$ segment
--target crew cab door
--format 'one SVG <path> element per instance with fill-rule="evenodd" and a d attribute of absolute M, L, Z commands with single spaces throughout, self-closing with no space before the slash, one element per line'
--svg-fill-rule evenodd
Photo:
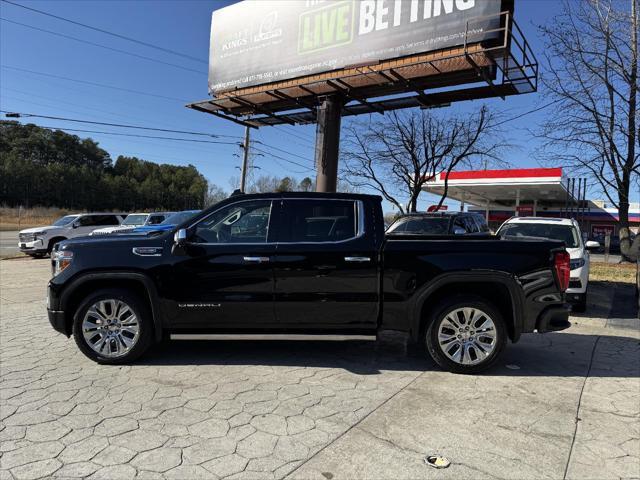
<path fill-rule="evenodd" d="M 178 328 L 182 327 L 219 328 L 272 327 L 275 322 L 273 299 L 274 279 L 272 264 L 275 252 L 275 243 L 270 241 L 273 202 L 270 198 L 235 202 L 219 209 L 189 228 L 188 242 L 185 249 L 187 255 L 176 257 L 176 262 L 170 272 L 165 273 L 172 287 L 165 289 L 173 299 L 174 306 L 170 321 L 171 327 Z"/>
<path fill-rule="evenodd" d="M 277 227 L 278 248 L 275 260 L 275 307 L 277 320 L 281 327 L 294 329 L 351 328 L 369 328 L 375 326 L 378 302 L 377 253 L 375 248 L 373 232 L 365 232 L 365 220 L 363 202 L 355 200 L 314 199 L 297 199 L 285 197 L 282 201 L 282 209 Z"/>

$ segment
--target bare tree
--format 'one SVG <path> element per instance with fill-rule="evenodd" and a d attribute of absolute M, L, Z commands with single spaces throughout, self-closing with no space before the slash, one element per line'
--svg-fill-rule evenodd
<path fill-rule="evenodd" d="M 281 179 L 277 177 L 269 175 L 261 175 L 254 180 L 251 184 L 248 189 L 248 193 L 263 193 L 276 192 L 281 181 Z"/>
<path fill-rule="evenodd" d="M 402 212 L 415 212 L 419 196 L 425 183 L 442 171 L 445 175 L 445 191 L 439 206 L 447 195 L 448 174 L 455 168 L 464 165 L 469 166 L 472 162 L 497 160 L 498 153 L 504 145 L 493 126 L 495 118 L 484 105 L 476 114 L 464 117 L 438 114 L 431 110 L 424 110 L 399 113 L 393 112 L 379 122 L 355 123 L 348 128 L 343 152 L 346 177 L 354 187 L 368 187 L 374 189 Z M 408 200 L 405 207 L 403 200 Z"/>
<path fill-rule="evenodd" d="M 210 182 L 208 185 L 208 190 L 205 195 L 205 207 L 208 207 L 217 203 L 227 198 L 230 195 L 219 186 Z"/>
<path fill-rule="evenodd" d="M 309 177 L 304 177 L 300 182 L 298 186 L 298 190 L 304 192 L 309 192 L 313 190 L 314 185 L 313 180 Z"/>
<path fill-rule="evenodd" d="M 543 84 L 555 101 L 553 116 L 549 116 L 540 133 L 545 142 L 541 154 L 548 160 L 566 165 L 577 174 L 588 175 L 599 189 L 619 210 L 621 249 L 628 257 L 631 252 L 629 236 L 629 210 L 630 188 L 640 173 L 640 162 L 636 143 L 640 141 L 640 135 L 637 130 L 638 60 L 638 0 L 594 0 L 571 2 L 565 0 L 562 13 L 547 26 L 538 27 L 546 40 L 545 56 L 547 72 L 543 78 Z"/>

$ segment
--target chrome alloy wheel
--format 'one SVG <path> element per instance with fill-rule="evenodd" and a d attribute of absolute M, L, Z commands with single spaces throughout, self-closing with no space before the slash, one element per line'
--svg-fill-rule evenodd
<path fill-rule="evenodd" d="M 438 341 L 441 349 L 449 359 L 456 363 L 464 365 L 475 365 L 486 359 L 495 349 L 497 342 L 497 333 L 495 324 L 488 314 L 476 308 L 466 307 L 453 310 L 442 319 L 438 329 Z"/>
<path fill-rule="evenodd" d="M 126 355 L 134 346 L 140 337 L 140 327 L 137 317 L 129 305 L 119 299 L 105 299 L 96 302 L 88 308 L 82 323 L 82 330 L 85 341 L 95 352 L 105 357 L 114 358 Z"/>

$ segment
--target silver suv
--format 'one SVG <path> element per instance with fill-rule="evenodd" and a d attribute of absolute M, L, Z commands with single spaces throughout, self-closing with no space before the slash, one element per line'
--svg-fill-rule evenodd
<path fill-rule="evenodd" d="M 119 226 L 123 221 L 127 214 L 115 213 L 83 213 L 81 214 L 68 215 L 59 219 L 51 225 L 26 229 L 19 232 L 19 240 L 18 244 L 20 251 L 34 257 L 41 257 L 50 254 L 52 249 L 55 244 L 61 241 L 72 238 L 89 235 L 94 230 L 110 226 Z"/>

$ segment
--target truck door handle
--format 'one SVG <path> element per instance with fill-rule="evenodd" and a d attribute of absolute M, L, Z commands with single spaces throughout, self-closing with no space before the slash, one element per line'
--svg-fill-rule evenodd
<path fill-rule="evenodd" d="M 244 262 L 249 263 L 266 263 L 270 261 L 270 257 L 256 257 L 244 256 L 243 258 Z"/>
<path fill-rule="evenodd" d="M 370 257 L 349 256 L 343 258 L 347 262 L 364 263 L 369 262 L 371 261 Z"/>

